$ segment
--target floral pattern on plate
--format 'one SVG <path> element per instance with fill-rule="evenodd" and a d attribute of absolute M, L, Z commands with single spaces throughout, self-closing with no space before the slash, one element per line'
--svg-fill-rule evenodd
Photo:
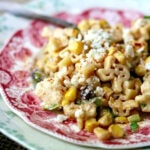
<path fill-rule="evenodd" d="M 5 46 L 0 54 L 0 78 L 1 88 L 2 94 L 6 102 L 12 110 L 22 118 L 30 125 L 36 128 L 41 131 L 66 141 L 77 144 L 82 145 L 93 147 L 113 148 L 117 149 L 122 148 L 128 148 L 145 146 L 150 145 L 150 118 L 148 118 L 141 124 L 139 130 L 133 134 L 130 130 L 128 125 L 125 129 L 127 136 L 123 139 L 117 139 L 106 141 L 99 141 L 94 134 L 83 131 L 85 130 L 80 131 L 76 130 L 76 121 L 69 119 L 63 122 L 59 122 L 56 118 L 58 116 L 54 112 L 42 110 L 40 106 L 40 101 L 33 93 L 33 86 L 31 78 L 31 70 L 33 61 L 40 48 L 44 45 L 45 41 L 40 35 L 41 31 L 43 27 L 48 25 L 48 23 L 35 20 L 31 22 L 29 26 L 26 29 L 17 31 L 8 42 Z M 71 14 L 64 12 L 59 13 L 54 16 L 65 19 L 76 23 L 83 19 L 88 18 L 107 19 L 112 24 L 120 22 L 126 26 L 130 26 L 131 20 L 142 16 L 142 14 L 136 12 L 124 11 L 118 11 L 110 9 L 91 8 L 91 9 L 86 10 L 81 13 L 77 15 Z"/>

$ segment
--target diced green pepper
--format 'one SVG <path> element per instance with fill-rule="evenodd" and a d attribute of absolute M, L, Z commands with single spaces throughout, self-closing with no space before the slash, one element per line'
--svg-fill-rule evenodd
<path fill-rule="evenodd" d="M 137 122 L 131 122 L 130 124 L 130 128 L 132 132 L 134 132 L 138 130 L 139 128 L 139 126 Z"/>
<path fill-rule="evenodd" d="M 32 74 L 32 78 L 35 83 L 36 83 L 40 82 L 43 78 L 43 76 L 41 72 L 37 70 L 35 70 Z"/>
<path fill-rule="evenodd" d="M 127 118 L 129 122 L 139 122 L 141 119 L 139 115 L 140 114 L 134 114 L 132 115 Z"/>

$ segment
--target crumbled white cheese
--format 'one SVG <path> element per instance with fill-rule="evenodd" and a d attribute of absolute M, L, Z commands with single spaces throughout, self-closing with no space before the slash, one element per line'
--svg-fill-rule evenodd
<path fill-rule="evenodd" d="M 67 67 L 64 67 L 60 69 L 58 73 L 57 71 L 57 76 L 59 79 L 63 79 L 61 78 L 64 77 L 67 73 Z"/>
<path fill-rule="evenodd" d="M 84 113 L 85 112 L 81 109 L 77 109 L 75 112 L 75 116 L 76 118 L 80 118 Z"/>
<path fill-rule="evenodd" d="M 62 122 L 66 120 L 67 120 L 68 117 L 64 115 L 60 114 L 58 116 L 57 114 L 56 121 L 61 123 Z"/>
<path fill-rule="evenodd" d="M 88 50 L 88 46 L 84 44 L 84 48 L 82 49 L 87 50 Z"/>
<path fill-rule="evenodd" d="M 128 44 L 125 46 L 125 53 L 127 56 L 134 57 L 134 50 L 132 45 Z"/>
<path fill-rule="evenodd" d="M 72 84 L 71 83 L 69 79 L 65 79 L 64 81 L 64 85 L 67 87 L 68 87 Z"/>
<path fill-rule="evenodd" d="M 150 62 L 149 62 L 145 64 L 145 68 L 148 70 L 150 70 Z"/>
<path fill-rule="evenodd" d="M 83 83 L 85 81 L 85 77 L 80 77 L 82 78 L 79 78 L 78 82 L 81 83 Z"/>
<path fill-rule="evenodd" d="M 88 63 L 95 62 L 95 61 L 98 62 L 103 58 L 113 40 L 112 32 L 111 31 L 107 31 L 103 29 L 98 29 L 100 30 L 94 29 L 89 29 L 91 30 L 87 30 L 89 31 L 83 35 L 83 39 L 82 41 L 86 43 L 90 42 L 91 43 L 90 46 L 91 47 L 89 52 L 86 54 L 87 60 Z M 85 44 L 84 49 L 85 50 L 89 49 L 88 48 Z"/>
<path fill-rule="evenodd" d="M 88 30 L 88 32 L 84 34 L 84 37 L 83 42 L 89 42 L 90 40 L 91 44 L 91 48 L 94 49 L 98 49 L 103 47 L 105 50 L 105 42 L 107 42 L 106 46 L 107 44 L 107 46 L 113 41 L 113 37 L 111 32 L 109 30 L 109 32 L 105 30 L 101 29 L 97 30 L 98 29 L 90 29 L 92 30 Z"/>
<path fill-rule="evenodd" d="M 98 62 L 101 61 L 101 60 L 105 55 L 106 50 L 104 48 L 100 48 L 98 49 L 92 49 L 89 51 L 90 52 L 86 54 L 86 56 L 89 62 L 93 62 L 93 60 Z"/>
<path fill-rule="evenodd" d="M 102 88 L 99 86 L 97 86 L 94 92 L 96 95 L 97 96 L 103 96 L 104 92 L 103 93 L 103 88 Z"/>
<path fill-rule="evenodd" d="M 134 24 L 134 29 L 138 29 L 143 26 L 147 23 L 147 19 L 141 19 L 143 18 L 136 20 Z"/>
<path fill-rule="evenodd" d="M 83 74 L 78 73 L 74 75 L 73 75 L 71 79 L 71 84 L 75 86 L 78 86 L 78 84 L 83 84 L 81 83 L 85 82 L 86 79 L 85 78 Z"/>
<path fill-rule="evenodd" d="M 144 46 L 140 47 L 137 51 L 137 53 L 140 53 L 144 51 Z"/>
<path fill-rule="evenodd" d="M 123 30 L 123 38 L 125 43 L 127 43 L 129 41 L 133 41 L 134 39 L 133 35 L 131 34 L 130 29 L 126 28 L 124 29 Z"/>
<path fill-rule="evenodd" d="M 80 130 L 78 126 L 74 124 L 71 124 L 70 127 L 74 132 L 80 132 Z"/>
<path fill-rule="evenodd" d="M 82 39 L 82 35 L 80 34 L 78 34 L 77 39 L 79 41 L 83 40 Z"/>
<path fill-rule="evenodd" d="M 95 86 L 93 85 L 99 85 L 100 83 L 100 79 L 96 76 L 92 76 L 90 77 L 86 80 L 86 83 L 89 85 Z"/>

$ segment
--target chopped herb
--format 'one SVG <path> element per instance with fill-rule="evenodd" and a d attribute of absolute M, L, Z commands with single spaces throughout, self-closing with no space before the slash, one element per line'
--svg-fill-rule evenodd
<path fill-rule="evenodd" d="M 145 16 L 142 18 L 146 19 L 150 19 L 150 16 Z"/>
<path fill-rule="evenodd" d="M 51 107 L 53 109 L 57 108 L 58 106 L 58 104 L 52 104 Z"/>
<path fill-rule="evenodd" d="M 77 100 L 76 103 L 78 105 L 84 104 L 89 102 L 90 101 L 82 100 Z"/>
<path fill-rule="evenodd" d="M 36 71 L 33 71 L 32 76 L 33 81 L 36 83 L 40 82 L 43 78 L 43 74 L 38 70 L 34 70 Z"/>
<path fill-rule="evenodd" d="M 146 103 L 145 105 L 144 103 L 140 105 L 142 108 L 146 107 Z"/>
<path fill-rule="evenodd" d="M 94 98 L 93 100 L 92 98 L 93 103 L 95 103 L 97 107 L 101 106 L 101 100 L 98 98 Z"/>
<path fill-rule="evenodd" d="M 59 107 L 59 105 L 57 104 L 52 104 L 51 106 L 45 105 L 44 104 L 43 109 L 48 110 L 52 110 L 60 108 Z"/>
<path fill-rule="evenodd" d="M 131 122 L 130 124 L 130 128 L 132 132 L 134 132 L 138 130 L 139 128 L 139 126 L 137 122 Z"/>

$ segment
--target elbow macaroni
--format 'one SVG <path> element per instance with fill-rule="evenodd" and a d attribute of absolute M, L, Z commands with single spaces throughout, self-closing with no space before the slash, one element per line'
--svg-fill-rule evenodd
<path fill-rule="evenodd" d="M 37 84 L 35 90 L 36 95 L 43 101 L 43 108 L 53 110 L 52 106 L 57 104 L 57 108 L 67 116 L 76 120 L 80 130 L 84 129 L 89 132 L 94 132 L 97 137 L 101 140 L 110 139 L 111 137 L 116 138 L 122 138 L 124 135 L 123 129 L 115 123 L 120 123 L 124 124 L 128 123 L 127 118 L 128 116 L 132 115 L 133 111 L 141 111 L 150 113 L 150 69 L 144 66 L 148 63 L 150 63 L 147 40 L 150 40 L 150 20 L 140 19 L 135 21 L 130 29 L 125 29 L 122 25 L 117 25 L 112 28 L 106 20 L 90 20 L 83 20 L 78 25 L 79 30 L 70 28 L 62 29 L 61 28 L 51 29 L 47 27 L 42 31 L 42 36 L 48 39 L 48 42 L 40 53 L 40 57 L 37 58 L 35 62 L 34 68 L 39 70 L 45 74 L 45 79 Z M 114 119 L 108 110 L 111 110 L 115 116 Z M 116 131 L 121 131 L 121 134 L 117 135 Z M 101 110 L 97 109 L 101 105 Z"/>

